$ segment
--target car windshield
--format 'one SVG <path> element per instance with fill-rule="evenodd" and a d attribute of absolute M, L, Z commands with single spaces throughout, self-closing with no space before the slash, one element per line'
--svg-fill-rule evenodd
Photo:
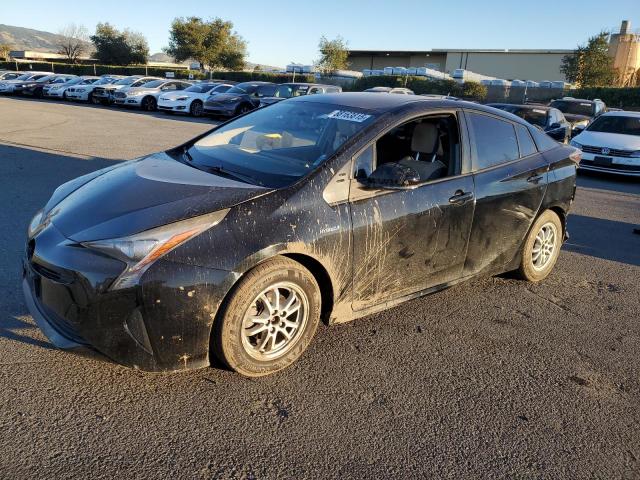
<path fill-rule="evenodd" d="M 547 124 L 547 111 L 540 109 L 522 108 L 514 106 L 503 106 L 502 109 L 515 115 L 523 119 L 533 125 L 539 126 L 544 128 Z"/>
<path fill-rule="evenodd" d="M 287 186 L 315 169 L 333 154 L 345 142 L 372 123 L 377 116 L 370 111 L 331 104 L 299 102 L 281 102 L 266 109 L 260 109 L 224 125 L 198 141 L 187 152 L 185 161 L 200 169 L 256 185 L 272 188 Z"/>
<path fill-rule="evenodd" d="M 195 84 L 185 89 L 184 92 L 205 93 L 209 91 L 217 85 L 215 84 Z"/>
<path fill-rule="evenodd" d="M 98 80 L 96 79 L 86 79 L 81 82 L 82 85 L 86 85 L 91 84 L 98 83 Z"/>
<path fill-rule="evenodd" d="M 147 88 L 156 88 L 164 84 L 166 82 L 163 80 L 152 80 L 138 86 L 143 86 Z"/>
<path fill-rule="evenodd" d="M 568 101 L 558 100 L 551 103 L 550 106 L 559 110 L 566 114 L 580 115 L 587 116 L 593 116 L 593 104 L 590 102 Z"/>
<path fill-rule="evenodd" d="M 640 136 L 640 117 L 622 116 L 615 115 L 605 116 L 598 117 L 586 130 L 593 132 L 612 133 L 626 135 Z"/>
<path fill-rule="evenodd" d="M 252 94 L 257 90 L 260 85 L 245 84 L 239 84 L 241 85 L 236 85 L 231 88 L 227 91 L 227 93 L 234 94 Z"/>
<path fill-rule="evenodd" d="M 124 78 L 114 82 L 114 85 L 130 85 L 140 79 L 136 77 L 132 78 Z"/>
<path fill-rule="evenodd" d="M 116 80 L 113 79 L 104 77 L 102 78 L 101 78 L 93 84 L 98 85 L 110 84 L 112 83 Z"/>
<path fill-rule="evenodd" d="M 276 92 L 278 85 L 273 84 L 275 85 L 262 85 L 257 88 L 256 93 L 258 97 L 271 97 L 276 96 Z"/>

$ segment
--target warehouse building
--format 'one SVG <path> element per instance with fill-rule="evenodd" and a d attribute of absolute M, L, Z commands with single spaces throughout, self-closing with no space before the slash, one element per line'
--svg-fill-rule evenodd
<path fill-rule="evenodd" d="M 566 80 L 560 69 L 562 59 L 565 55 L 572 54 L 574 50 L 473 50 L 435 49 L 422 51 L 351 50 L 349 54 L 350 69 L 356 71 L 380 69 L 387 67 L 426 67 L 452 74 L 455 69 L 462 69 L 469 70 L 483 75 L 510 80 L 516 79 L 540 81 L 547 80 Z"/>

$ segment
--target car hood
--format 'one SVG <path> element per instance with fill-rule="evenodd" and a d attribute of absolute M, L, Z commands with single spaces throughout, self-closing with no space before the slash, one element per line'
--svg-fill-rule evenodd
<path fill-rule="evenodd" d="M 232 180 L 199 170 L 175 160 L 165 153 L 158 153 L 141 159 L 123 163 L 94 173 L 71 182 L 71 186 L 63 185 L 54 193 L 55 205 L 46 206 L 46 216 L 66 237 L 79 242 L 123 237 L 166 224 L 231 207 L 269 192 L 269 189 Z"/>
<path fill-rule="evenodd" d="M 574 137 L 575 141 L 583 145 L 599 147 L 606 147 L 611 149 L 624 150 L 640 151 L 640 136 L 598 132 L 593 132 L 587 130 Z"/>
<path fill-rule="evenodd" d="M 222 93 L 218 93 L 220 94 L 213 95 L 209 97 L 207 101 L 212 101 L 219 102 L 228 100 L 234 98 L 244 98 L 248 95 L 244 94 L 238 94 Z"/>
<path fill-rule="evenodd" d="M 591 117 L 589 116 L 577 114 L 571 114 L 565 113 L 564 115 L 567 121 L 571 123 L 574 123 L 586 120 L 589 121 L 591 120 Z"/>
<path fill-rule="evenodd" d="M 125 90 L 128 93 L 136 93 L 141 92 L 156 93 L 160 92 L 160 88 L 146 88 L 142 86 L 140 87 L 130 87 Z"/>

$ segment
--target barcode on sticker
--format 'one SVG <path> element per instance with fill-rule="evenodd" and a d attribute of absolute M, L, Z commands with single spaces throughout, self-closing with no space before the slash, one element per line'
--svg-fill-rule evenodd
<path fill-rule="evenodd" d="M 365 121 L 371 117 L 371 115 L 355 112 L 339 110 L 336 110 L 327 115 L 328 118 L 332 118 L 336 119 L 349 121 L 361 123 Z"/>

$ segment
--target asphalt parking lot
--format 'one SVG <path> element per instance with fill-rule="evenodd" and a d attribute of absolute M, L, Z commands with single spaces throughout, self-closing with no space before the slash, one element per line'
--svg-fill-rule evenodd
<path fill-rule="evenodd" d="M 0 98 L 0 257 L 0 478 L 451 478 L 640 478 L 640 236 L 632 233 L 640 224 L 640 182 L 582 175 L 569 227 L 570 237 L 551 276 L 541 284 L 529 284 L 505 277 L 479 279 L 345 325 L 321 328 L 307 353 L 288 370 L 253 381 L 215 368 L 179 374 L 148 374 L 117 366 L 93 351 L 64 352 L 54 349 L 35 326 L 25 307 L 20 286 L 20 261 L 27 223 L 59 184 L 95 169 L 175 145 L 212 127 L 213 122 L 58 102 Z"/>

